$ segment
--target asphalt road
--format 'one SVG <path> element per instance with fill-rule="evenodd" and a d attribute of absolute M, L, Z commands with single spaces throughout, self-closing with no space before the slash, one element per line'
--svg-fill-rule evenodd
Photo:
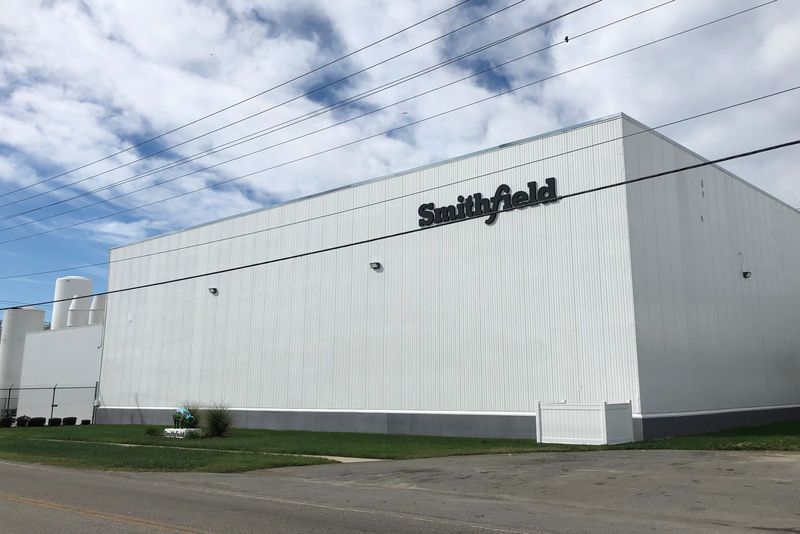
<path fill-rule="evenodd" d="M 611 451 L 584 453 L 549 453 L 465 457 L 297 467 L 239 474 L 159 473 L 121 473 L 97 472 L 0 462 L 0 528 L 4 533 L 123 532 L 529 532 L 565 533 L 590 532 L 752 532 L 800 533 L 800 454 L 778 453 L 660 451 Z"/>

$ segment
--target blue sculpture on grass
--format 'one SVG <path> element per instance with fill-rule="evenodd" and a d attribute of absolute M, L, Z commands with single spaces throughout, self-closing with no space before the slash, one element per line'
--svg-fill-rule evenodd
<path fill-rule="evenodd" d="M 197 425 L 197 419 L 189 410 L 184 407 L 178 407 L 173 413 L 173 420 L 174 428 L 195 428 Z"/>

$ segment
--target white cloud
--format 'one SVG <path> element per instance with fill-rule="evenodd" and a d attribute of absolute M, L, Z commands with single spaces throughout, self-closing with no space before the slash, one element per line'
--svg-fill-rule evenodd
<path fill-rule="evenodd" d="M 132 2 L 98 1 L 79 3 L 5 3 L 0 10 L 0 185 L 5 191 L 44 177 L 109 154 L 130 143 L 176 126 L 272 86 L 452 4 L 444 1 L 419 3 L 383 1 L 263 3 L 240 0 L 227 2 L 175 0 L 148 4 L 147 10 Z M 283 200 L 450 157 L 620 111 L 653 125 L 799 83 L 800 4 L 782 1 L 734 19 L 411 128 L 390 138 L 383 137 L 247 178 L 223 188 L 208 190 L 83 227 L 95 242 L 115 244 L 256 208 L 261 202 Z M 126 209 L 300 157 L 491 95 L 485 84 L 475 79 L 251 157 L 119 199 L 114 209 Z M 647 14 L 516 63 L 501 71 L 513 87 L 755 4 L 741 0 L 680 0 Z M 800 118 L 795 95 L 790 95 L 670 129 L 667 133 L 701 154 L 715 156 L 783 140 L 795 135 Z M 333 91 L 341 97 L 367 90 L 569 9 L 563 2 L 527 2 L 470 29 L 358 76 Z M 658 3 L 605 2 L 478 56 L 498 63 Z M 460 8 L 329 69 L 339 73 L 352 72 L 436 36 L 495 8 L 495 3 Z M 103 198 L 169 178 L 332 124 L 357 112 L 346 108 L 276 132 L 252 142 L 102 194 Z M 793 151 L 730 166 L 750 181 L 794 205 L 800 205 L 800 187 L 794 179 Z M 323 104 L 306 97 L 176 149 L 184 157 L 317 109 Z M 162 139 L 161 146 L 183 140 L 289 99 L 325 78 L 313 75 Z M 163 155 L 90 180 L 37 200 L 0 208 L 1 215 L 100 187 L 171 161 Z M 467 74 L 465 66 L 454 65 L 367 99 L 371 105 L 385 105 Z M 18 229 L 17 233 L 0 232 L 0 239 L 71 223 L 108 213 L 93 208 Z M 52 183 L 75 180 L 132 160 L 137 155 L 131 151 Z M 36 218 L 90 202 L 82 200 L 32 214 Z M 50 188 L 41 186 L 11 198 Z"/>

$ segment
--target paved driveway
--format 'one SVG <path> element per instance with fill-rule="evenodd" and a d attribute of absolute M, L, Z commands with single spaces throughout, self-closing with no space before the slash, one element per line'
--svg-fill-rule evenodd
<path fill-rule="evenodd" d="M 464 457 L 300 467 L 231 475 L 186 473 L 102 473 L 0 462 L 0 515 L 4 532 L 421 532 L 800 532 L 800 454 L 780 453 L 663 451 L 609 451 L 588 453 L 549 453 Z"/>

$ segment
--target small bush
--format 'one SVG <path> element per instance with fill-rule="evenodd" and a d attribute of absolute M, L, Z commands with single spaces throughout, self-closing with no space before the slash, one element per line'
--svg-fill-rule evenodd
<path fill-rule="evenodd" d="M 76 425 L 77 419 L 76 417 L 65 417 L 63 420 L 63 425 L 66 426 L 72 426 Z"/>
<path fill-rule="evenodd" d="M 27 427 L 29 422 L 31 418 L 28 416 L 24 415 L 17 418 L 16 423 L 17 427 Z"/>
<path fill-rule="evenodd" d="M 91 424 L 91 420 L 89 419 L 82 419 L 80 424 L 83 425 L 89 425 Z"/>
<path fill-rule="evenodd" d="M 164 432 L 164 431 L 163 427 L 154 426 L 150 425 L 152 426 L 147 426 L 145 430 L 145 434 L 149 436 L 154 436 L 159 437 L 163 436 Z"/>
<path fill-rule="evenodd" d="M 43 417 L 34 417 L 29 420 L 27 426 L 30 427 L 44 427 L 47 420 Z"/>
<path fill-rule="evenodd" d="M 62 420 L 63 419 L 54 417 L 55 418 L 49 418 L 47 421 L 47 425 L 50 426 L 61 426 L 62 422 Z"/>
<path fill-rule="evenodd" d="M 221 404 L 216 404 L 203 411 L 203 426 L 206 435 L 210 437 L 225 436 L 232 425 L 233 421 L 233 416 L 228 406 Z"/>
<path fill-rule="evenodd" d="M 9 428 L 13 425 L 14 421 L 14 417 L 5 416 L 7 417 L 4 417 L 0 418 L 0 428 Z"/>

